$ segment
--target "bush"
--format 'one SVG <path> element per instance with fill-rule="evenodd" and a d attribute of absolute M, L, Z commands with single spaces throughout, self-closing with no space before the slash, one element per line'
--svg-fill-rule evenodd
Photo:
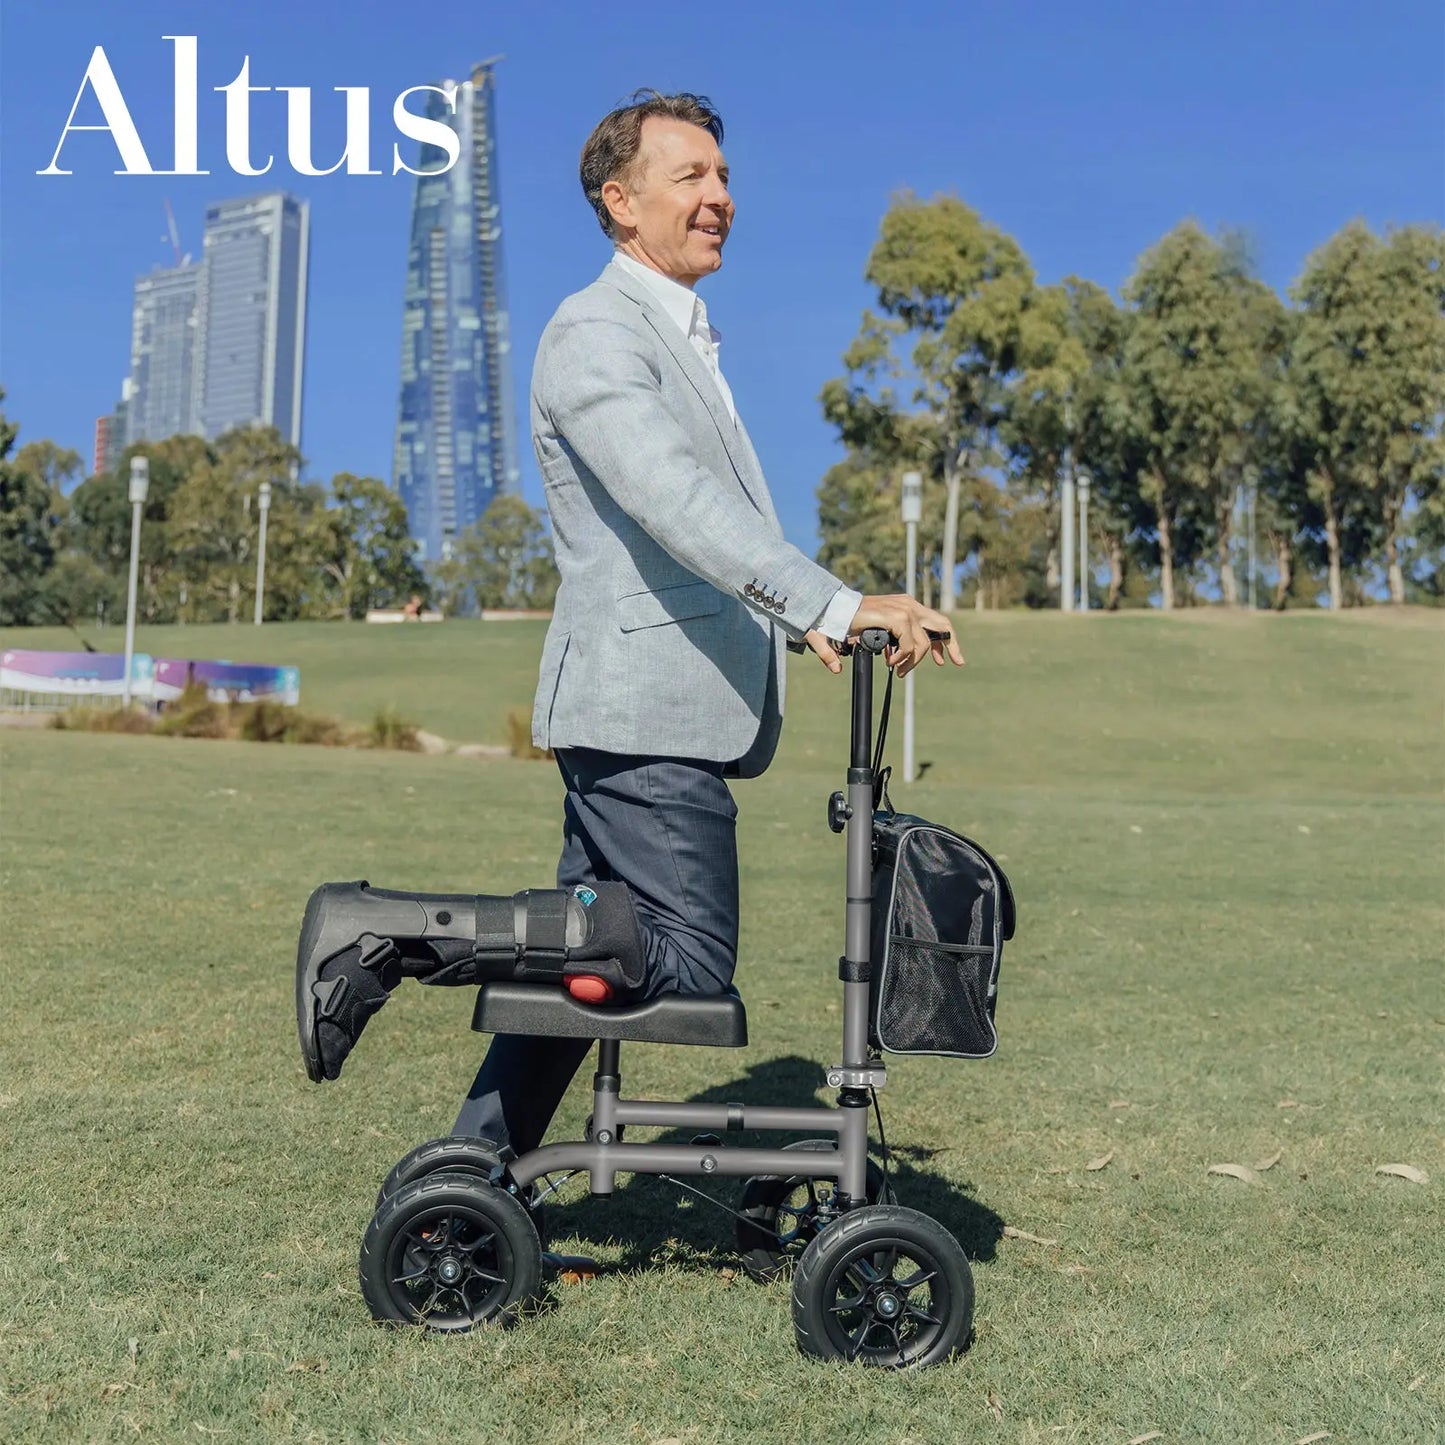
<path fill-rule="evenodd" d="M 286 736 L 286 741 L 298 744 L 338 747 L 356 746 L 359 730 L 348 728 L 336 718 L 323 715 L 308 715 L 292 709 L 293 715 Z"/>
<path fill-rule="evenodd" d="M 288 741 L 295 724 L 297 710 L 269 700 L 262 699 L 239 707 L 238 735 L 242 740 L 261 742 Z"/>
<path fill-rule="evenodd" d="M 203 684 L 193 684 L 158 714 L 139 708 L 127 709 L 85 706 L 54 715 L 51 727 L 66 730 L 191 737 L 343 747 L 369 747 L 419 752 L 418 725 L 403 718 L 391 707 L 378 713 L 369 728 L 351 727 L 335 717 L 309 714 L 265 698 L 249 703 L 211 701 Z"/>
<path fill-rule="evenodd" d="M 141 708 L 111 708 L 86 705 L 63 712 L 57 712 L 52 718 L 50 725 L 53 729 L 133 734 L 148 734 L 153 730 L 154 720 L 153 715 Z"/>
<path fill-rule="evenodd" d="M 204 684 L 191 682 L 187 686 L 179 698 L 167 705 L 155 722 L 152 731 L 159 735 L 223 739 L 235 736 L 230 721 L 231 704 L 212 701 Z"/>
<path fill-rule="evenodd" d="M 54 715 L 50 725 L 57 730 L 68 730 L 340 746 L 408 746 L 407 739 L 415 740 L 415 726 L 394 719 L 388 732 L 401 740 L 377 745 L 368 731 L 349 727 L 334 717 L 308 714 L 265 698 L 247 704 L 211 701 L 203 685 L 194 684 L 158 714 L 139 708 L 126 709 L 85 706 Z"/>
<path fill-rule="evenodd" d="M 418 725 L 401 717 L 394 707 L 388 707 L 381 710 L 374 716 L 369 733 L 369 745 L 376 748 L 410 751 L 421 751 L 421 746 L 417 736 Z"/>

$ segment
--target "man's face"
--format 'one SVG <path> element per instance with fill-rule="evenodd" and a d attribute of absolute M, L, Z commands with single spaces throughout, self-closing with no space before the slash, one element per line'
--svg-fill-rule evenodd
<path fill-rule="evenodd" d="M 715 139 L 700 126 L 664 117 L 648 117 L 642 124 L 638 157 L 626 184 L 611 180 L 603 188 L 603 196 L 612 211 L 619 247 L 635 259 L 688 286 L 718 269 L 735 208 L 727 190 L 728 168 Z"/>

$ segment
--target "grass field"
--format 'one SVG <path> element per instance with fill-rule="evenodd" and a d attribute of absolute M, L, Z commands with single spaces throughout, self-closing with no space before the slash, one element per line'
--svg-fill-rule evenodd
<path fill-rule="evenodd" d="M 0 1438 L 586 1442 L 1091 1441 L 1438 1441 L 1445 1432 L 1445 1131 L 1441 1103 L 1445 930 L 1445 631 L 1434 617 L 1351 617 L 961 618 L 970 665 L 961 676 L 919 675 L 919 755 L 931 764 L 906 805 L 977 836 L 1004 858 L 1020 900 L 1021 927 L 1003 962 L 999 1056 L 988 1063 L 895 1059 L 883 1101 L 901 1198 L 953 1227 L 974 1259 L 977 1341 L 956 1365 L 902 1377 L 806 1363 L 794 1352 L 786 1283 L 760 1288 L 733 1271 L 731 1221 L 654 1180 L 629 1181 L 608 1206 L 574 1192 L 552 1215 L 555 1237 L 598 1255 L 604 1271 L 516 1330 L 448 1340 L 373 1328 L 357 1291 L 354 1260 L 378 1182 L 397 1156 L 449 1127 L 484 1042 L 469 1032 L 470 991 L 405 987 L 372 1025 L 339 1083 L 310 1086 L 296 1056 L 291 988 L 294 940 L 307 892 L 326 878 L 500 892 L 551 881 L 560 791 L 551 764 L 44 732 L 3 732 L 3 1014 L 0 1019 Z M 795 659 L 786 742 L 767 777 L 737 786 L 745 916 L 739 982 L 750 1011 L 749 1050 L 624 1049 L 630 1094 L 807 1102 L 837 1051 L 842 849 L 822 818 L 845 761 L 845 683 Z M 388 703 L 452 740 L 499 740 L 507 707 L 529 701 L 541 627 L 450 623 L 433 629 L 309 626 L 140 632 L 144 650 L 300 664 L 305 707 L 363 720 Z M 1213 1163 L 1260 1164 L 1280 1154 L 1256 1186 L 1207 1173 Z M 588 1103 L 575 1088 L 556 1127 L 575 1135 Z M 3 645 L 67 646 L 62 633 L 10 633 Z M 1394 1161 L 1429 1171 L 1424 1186 L 1374 1172 Z"/>

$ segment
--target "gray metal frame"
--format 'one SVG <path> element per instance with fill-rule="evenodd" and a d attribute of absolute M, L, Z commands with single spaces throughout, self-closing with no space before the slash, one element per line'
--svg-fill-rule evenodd
<path fill-rule="evenodd" d="M 807 1175 L 837 1180 L 842 1208 L 865 1204 L 870 1090 L 882 1086 L 886 1077 L 882 1063 L 868 1055 L 869 974 L 872 895 L 872 827 L 874 776 L 871 757 L 873 660 L 890 641 L 884 630 L 865 631 L 853 646 L 850 764 L 847 777 L 845 954 L 839 970 L 843 978 L 843 1060 L 828 1070 L 828 1082 L 839 1089 L 836 1107 L 779 1107 L 626 1100 L 620 1097 L 620 1040 L 599 1040 L 590 1141 L 547 1144 L 514 1160 L 507 1171 L 519 1189 L 552 1172 L 587 1171 L 592 1195 L 611 1196 L 617 1173 L 737 1176 L 799 1174 L 803 1164 L 796 1150 L 745 1148 L 720 1144 L 671 1145 L 618 1142 L 622 1125 L 692 1128 L 722 1133 L 750 1130 L 835 1134 L 837 1149 L 807 1154 Z"/>

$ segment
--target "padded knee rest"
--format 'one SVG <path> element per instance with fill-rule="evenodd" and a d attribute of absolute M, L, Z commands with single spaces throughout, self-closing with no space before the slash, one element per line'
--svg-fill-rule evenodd
<path fill-rule="evenodd" d="M 734 989 L 723 994 L 702 996 L 667 994 L 624 1007 L 593 1007 L 581 1004 L 555 986 L 498 980 L 481 985 L 471 1027 L 478 1032 L 565 1037 L 599 1038 L 739 1048 L 747 1044 L 747 1025 L 744 1004 Z"/>

